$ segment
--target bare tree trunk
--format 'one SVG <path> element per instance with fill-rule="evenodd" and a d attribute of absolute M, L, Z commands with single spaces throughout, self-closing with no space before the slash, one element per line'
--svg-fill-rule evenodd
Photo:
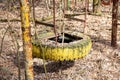
<path fill-rule="evenodd" d="M 72 0 L 72 2 L 71 6 L 72 4 L 71 8 L 74 9 L 75 7 L 75 0 Z"/>
<path fill-rule="evenodd" d="M 101 15 L 101 13 L 100 4 L 101 0 L 93 0 L 93 13 L 98 14 L 96 15 Z"/>
<path fill-rule="evenodd" d="M 25 59 L 25 80 L 34 80 L 33 73 L 33 67 L 32 52 L 32 47 L 31 38 L 30 33 L 31 35 L 30 30 L 30 22 L 29 15 L 30 11 L 29 13 L 30 10 L 29 7 L 28 3 L 29 5 L 28 0 L 20 0 L 20 5 L 21 9 L 20 7 L 21 11 L 21 22 L 22 28 L 21 26 L 22 31 L 23 43 L 23 47 Z"/>
<path fill-rule="evenodd" d="M 63 0 L 64 6 L 63 13 L 65 16 L 66 7 L 67 9 L 66 2 L 68 0 Z"/>
<path fill-rule="evenodd" d="M 64 9 L 67 10 L 68 6 L 67 7 L 68 0 L 64 0 Z"/>
<path fill-rule="evenodd" d="M 89 0 L 87 0 L 87 11 L 89 11 Z"/>
<path fill-rule="evenodd" d="M 111 46 L 116 47 L 117 47 L 117 24 L 118 18 L 117 20 L 118 16 L 118 4 L 119 0 L 113 0 L 113 4 L 112 15 L 112 30 L 111 39 L 112 37 L 111 42 Z"/>

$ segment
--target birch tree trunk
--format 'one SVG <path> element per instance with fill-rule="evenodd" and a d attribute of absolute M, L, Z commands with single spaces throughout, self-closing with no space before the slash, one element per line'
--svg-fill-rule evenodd
<path fill-rule="evenodd" d="M 21 22 L 22 28 L 21 26 L 22 32 L 23 44 L 23 48 L 25 59 L 25 80 L 34 80 L 33 73 L 33 67 L 32 52 L 32 46 L 30 32 L 30 23 L 29 14 L 30 12 L 28 0 L 20 0 L 20 4 L 21 14 Z"/>
<path fill-rule="evenodd" d="M 118 4 L 119 0 L 113 0 L 113 4 L 112 15 L 112 30 L 111 39 L 112 37 L 111 42 L 111 46 L 116 47 L 117 47 L 117 28 L 118 14 Z"/>

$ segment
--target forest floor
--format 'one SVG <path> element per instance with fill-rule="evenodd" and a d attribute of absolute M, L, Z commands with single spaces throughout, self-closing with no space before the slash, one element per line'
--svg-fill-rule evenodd
<path fill-rule="evenodd" d="M 116 48 L 112 48 L 111 45 L 111 31 L 112 17 L 109 13 L 105 12 L 101 15 L 103 16 L 87 15 L 87 21 L 86 25 L 85 34 L 89 36 L 92 40 L 92 47 L 90 53 L 86 56 L 80 59 L 79 59 L 72 61 L 63 61 L 60 65 L 60 62 L 48 61 L 45 62 L 47 73 L 48 80 L 120 80 L 120 20 L 118 20 L 118 24 L 117 41 L 118 47 Z M 17 80 L 18 78 L 18 73 L 17 50 L 16 46 L 15 39 L 13 36 L 14 32 L 20 46 L 19 50 L 20 54 L 20 64 L 22 80 L 24 80 L 24 67 L 23 60 L 24 62 L 22 50 L 23 51 L 22 47 L 21 30 L 20 26 L 20 22 L 14 21 L 15 22 L 11 22 L 10 24 L 12 27 L 13 32 L 7 32 L 4 39 L 2 52 L 0 58 L 0 80 Z M 83 19 L 84 21 L 84 15 L 74 16 L 75 19 L 67 19 L 66 17 L 64 22 L 65 26 L 65 30 L 69 30 L 83 32 L 84 24 Z M 34 58 L 34 76 L 35 80 L 46 80 L 46 75 L 44 69 L 43 61 L 42 59 Z M 2 43 L 2 39 L 7 27 L 8 27 L 8 24 L 9 23 L 1 21 L 3 22 L 0 22 L 0 44 Z M 47 14 L 46 10 L 44 7 L 40 7 L 38 6 L 34 9 L 36 9 L 36 16 L 37 18 L 41 18 Z M 37 31 L 38 33 L 52 31 L 54 30 L 50 27 L 43 25 L 37 24 Z M 1 10 L 0 11 L 0 19 L 6 19 L 6 17 L 8 12 Z M 14 12 L 9 12 L 10 18 L 19 18 L 19 17 L 18 13 L 14 11 Z M 62 23 L 58 17 L 56 21 L 57 25 L 61 25 L 63 22 Z M 31 33 L 33 36 L 34 32 L 35 32 L 33 26 L 31 29 Z M 48 20 L 50 21 L 45 21 L 48 23 L 52 23 L 52 20 Z M 59 27 L 56 29 L 60 29 Z M 32 22 L 31 25 L 32 27 Z"/>

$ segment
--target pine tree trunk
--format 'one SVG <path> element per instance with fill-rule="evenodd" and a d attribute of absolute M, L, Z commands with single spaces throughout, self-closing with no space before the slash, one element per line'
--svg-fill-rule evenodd
<path fill-rule="evenodd" d="M 32 52 L 32 46 L 30 32 L 30 21 L 29 14 L 30 12 L 28 11 L 30 11 L 28 3 L 28 0 L 20 0 L 20 5 L 21 9 L 20 7 L 21 11 L 21 22 L 22 28 L 21 26 L 22 30 L 22 34 L 23 42 L 23 47 L 25 59 L 25 80 L 34 80 L 33 73 L 33 67 Z"/>
<path fill-rule="evenodd" d="M 93 13 L 98 14 L 96 15 L 101 15 L 101 13 L 100 4 L 101 0 L 93 0 Z"/>
<path fill-rule="evenodd" d="M 116 47 L 117 47 L 117 24 L 118 18 L 117 20 L 118 16 L 118 4 L 119 0 L 113 0 L 113 4 L 112 15 L 112 32 L 111 39 L 112 37 L 111 42 L 111 46 Z"/>

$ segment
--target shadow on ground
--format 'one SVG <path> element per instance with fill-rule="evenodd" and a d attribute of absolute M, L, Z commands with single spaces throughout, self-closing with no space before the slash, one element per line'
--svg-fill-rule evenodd
<path fill-rule="evenodd" d="M 71 17 L 65 17 L 68 18 L 70 20 L 81 21 L 81 22 L 85 22 L 85 20 L 77 18 Z"/>
<path fill-rule="evenodd" d="M 51 62 L 46 64 L 46 66 L 45 64 L 47 72 L 51 73 L 55 72 L 59 72 L 59 70 L 64 70 L 73 66 L 74 66 L 74 61 L 63 61 L 61 62 Z M 40 65 L 40 66 L 35 65 L 34 68 L 34 72 L 39 73 L 45 73 L 44 66 L 45 65 Z"/>
<path fill-rule="evenodd" d="M 74 66 L 74 61 L 56 61 L 58 62 L 51 61 L 53 62 L 47 61 L 49 62 L 45 62 L 45 64 L 47 71 L 48 72 L 52 73 L 53 72 L 58 72 L 60 70 L 64 70 L 73 66 Z M 35 63 L 33 67 L 35 72 L 38 73 L 44 73 L 45 72 L 44 69 L 44 65 L 42 63 L 39 65 L 35 65 Z M 23 69 L 25 68 L 24 61 L 23 53 L 21 52 L 20 51 L 21 56 L 20 54 L 20 68 Z M 13 56 L 13 63 L 16 64 L 14 65 L 18 67 L 18 62 L 17 53 L 14 58 Z M 12 57 L 12 56 L 11 55 L 11 57 Z"/>
<path fill-rule="evenodd" d="M 18 67 L 19 65 L 21 69 L 24 69 L 25 68 L 24 61 L 25 61 L 24 57 L 23 52 L 19 52 L 19 54 L 18 56 L 16 52 L 15 57 L 13 57 L 13 63 L 16 64 L 14 65 Z M 19 55 L 20 62 L 18 65 L 18 57 Z"/>
<path fill-rule="evenodd" d="M 101 38 L 95 36 L 89 35 L 92 40 L 92 42 L 96 42 L 102 44 L 109 46 L 111 46 L 111 44 L 110 40 L 105 39 Z"/>

